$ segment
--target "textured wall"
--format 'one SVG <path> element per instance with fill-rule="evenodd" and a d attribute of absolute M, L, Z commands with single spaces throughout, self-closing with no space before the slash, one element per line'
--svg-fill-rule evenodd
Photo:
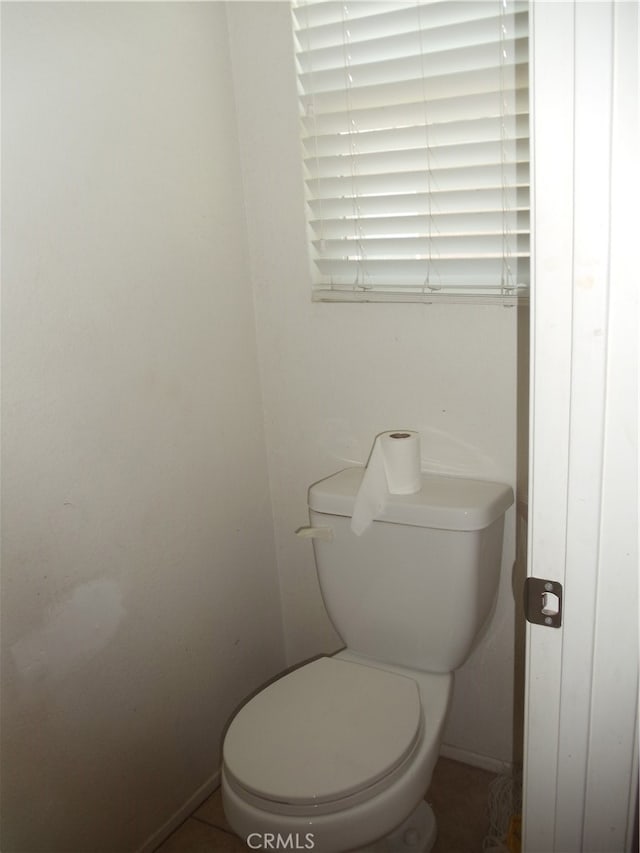
<path fill-rule="evenodd" d="M 2 8 L 3 340 L 3 700 L 2 848 L 13 853 L 107 853 L 137 849 L 217 773 L 221 728 L 240 699 L 285 665 L 256 358 L 253 309 L 247 268 L 224 8 L 222 4 L 8 3 Z"/>

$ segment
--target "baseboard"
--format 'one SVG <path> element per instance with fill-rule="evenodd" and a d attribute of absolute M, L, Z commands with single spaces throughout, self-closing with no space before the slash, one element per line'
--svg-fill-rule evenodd
<path fill-rule="evenodd" d="M 483 755 L 467 750 L 445 744 L 441 744 L 440 755 L 444 757 L 486 770 L 498 774 L 507 775 L 511 775 L 513 769 L 511 763 Z"/>
<path fill-rule="evenodd" d="M 151 835 L 136 853 L 151 853 L 183 822 L 189 817 L 192 813 L 220 784 L 220 771 L 218 770 L 201 786 L 197 790 L 156 832 Z"/>

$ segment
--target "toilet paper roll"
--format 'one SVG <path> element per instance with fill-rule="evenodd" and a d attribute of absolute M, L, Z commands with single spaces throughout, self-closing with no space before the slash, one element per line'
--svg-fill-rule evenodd
<path fill-rule="evenodd" d="M 394 431 L 385 433 L 377 437 L 375 444 L 380 450 L 385 471 L 388 489 L 391 494 L 413 494 L 419 491 L 422 485 L 421 476 L 421 468 L 420 437 L 419 433 L 412 431 Z"/>
<path fill-rule="evenodd" d="M 384 432 L 376 437 L 354 505 L 350 529 L 357 535 L 363 533 L 369 526 L 373 520 L 384 508 L 389 494 L 412 494 L 418 492 L 421 487 L 420 434 L 414 431 L 406 430 Z"/>

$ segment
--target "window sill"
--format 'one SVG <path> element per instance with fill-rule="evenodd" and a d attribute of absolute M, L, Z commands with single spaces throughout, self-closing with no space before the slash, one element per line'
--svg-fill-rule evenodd
<path fill-rule="evenodd" d="M 452 291 L 446 292 L 401 292 L 368 290 L 364 291 L 316 288 L 312 292 L 312 302 L 351 303 L 399 303 L 497 305 L 505 307 L 524 306 L 529 305 L 529 289 L 524 289 L 512 294 L 500 293 L 458 293 Z"/>

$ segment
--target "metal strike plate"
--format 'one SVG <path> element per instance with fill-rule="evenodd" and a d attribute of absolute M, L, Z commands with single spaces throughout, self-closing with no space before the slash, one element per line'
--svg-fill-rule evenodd
<path fill-rule="evenodd" d="M 532 623 L 550 627 L 560 627 L 562 623 L 562 584 L 546 579 L 530 577 L 525 580 L 524 593 L 525 618 Z"/>

